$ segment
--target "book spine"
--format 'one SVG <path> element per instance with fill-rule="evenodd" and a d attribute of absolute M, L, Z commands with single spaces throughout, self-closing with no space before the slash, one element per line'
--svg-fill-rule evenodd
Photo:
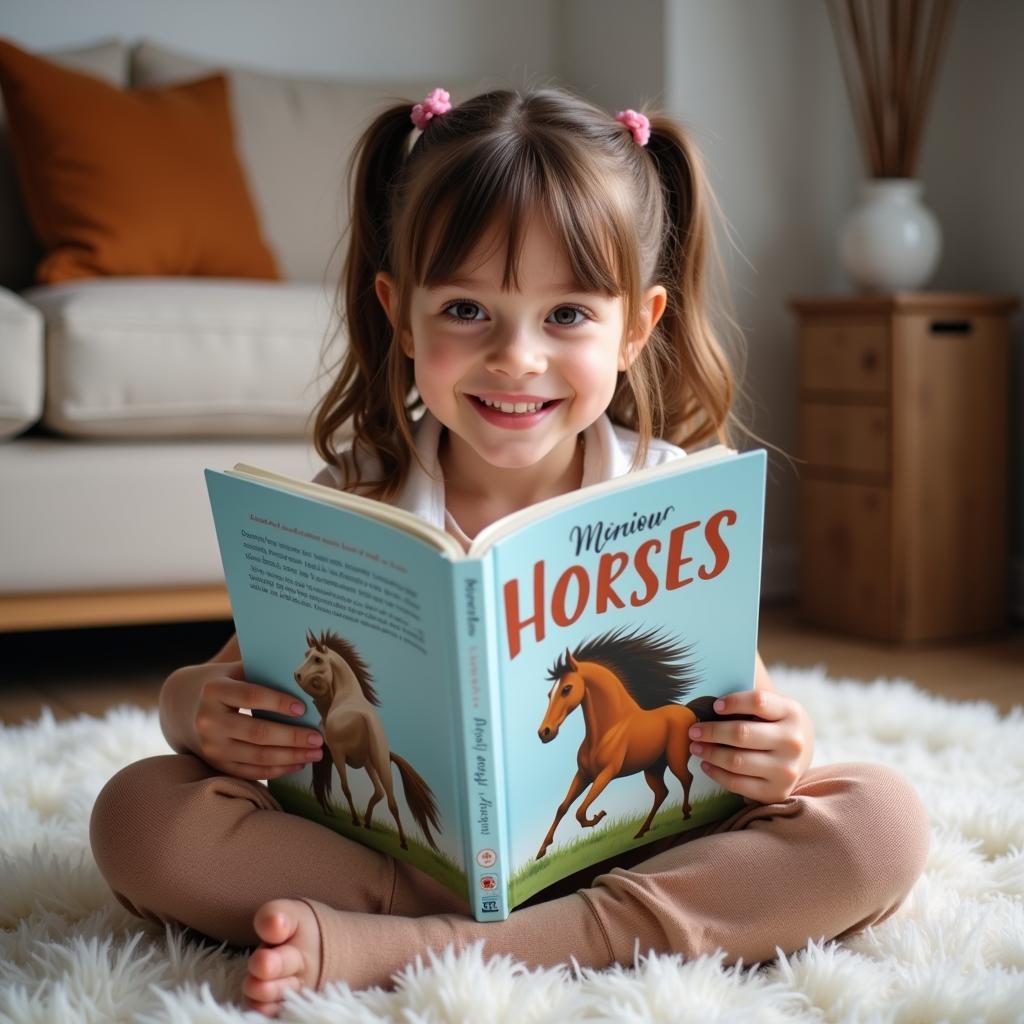
<path fill-rule="evenodd" d="M 464 848 L 469 902 L 477 921 L 501 921 L 509 915 L 508 871 L 510 866 L 506 822 L 501 720 L 493 624 L 489 611 L 492 594 L 491 560 L 469 559 L 453 563 L 457 675 L 463 753 L 462 757 L 466 838 Z"/>

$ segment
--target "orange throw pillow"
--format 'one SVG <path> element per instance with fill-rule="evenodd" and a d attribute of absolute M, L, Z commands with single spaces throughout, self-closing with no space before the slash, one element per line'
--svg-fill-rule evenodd
<path fill-rule="evenodd" d="M 226 80 L 222 74 L 177 86 L 126 91 L 36 57 L 0 39 L 0 81 L 20 184 L 29 217 L 47 252 L 36 271 L 37 282 L 46 284 L 98 276 L 204 276 L 279 279 L 274 258 L 261 236 L 258 218 L 235 149 Z"/>

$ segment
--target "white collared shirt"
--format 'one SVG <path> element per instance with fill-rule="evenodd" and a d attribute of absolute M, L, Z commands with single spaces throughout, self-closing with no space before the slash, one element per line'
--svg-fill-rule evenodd
<path fill-rule="evenodd" d="M 413 458 L 403 489 L 390 502 L 395 506 L 410 511 L 455 537 L 465 549 L 470 541 L 446 508 L 443 473 L 439 461 L 439 446 L 443 425 L 427 410 L 412 426 L 417 452 L 423 465 Z M 638 442 L 638 435 L 629 429 L 613 424 L 607 415 L 603 415 L 584 431 L 584 463 L 581 487 L 626 475 L 629 470 Z M 644 467 L 658 465 L 686 455 L 683 449 L 659 439 L 651 439 Z M 315 478 L 315 482 L 340 488 L 344 476 L 336 466 L 325 466 Z M 379 478 L 379 473 L 364 472 L 363 479 L 372 480 Z M 352 460 L 351 448 L 338 453 L 343 459 Z"/>

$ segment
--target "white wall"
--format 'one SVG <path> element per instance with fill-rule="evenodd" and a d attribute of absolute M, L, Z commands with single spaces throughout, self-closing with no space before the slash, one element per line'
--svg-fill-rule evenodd
<path fill-rule="evenodd" d="M 639 109 L 660 107 L 664 101 L 666 61 L 668 54 L 664 36 L 666 5 L 663 0 L 555 0 L 557 44 L 554 54 L 554 69 L 565 82 L 611 112 L 629 108 Z"/>
<path fill-rule="evenodd" d="M 521 71 L 547 70 L 552 64 L 554 7 L 551 0 L 516 0 L 515 4 L 487 0 L 167 0 L 0 0 L 0 33 L 31 49 L 59 48 L 115 34 L 132 42 L 144 37 L 201 57 L 301 75 L 419 79 L 436 72 L 451 81 L 500 73 L 517 80 Z"/>

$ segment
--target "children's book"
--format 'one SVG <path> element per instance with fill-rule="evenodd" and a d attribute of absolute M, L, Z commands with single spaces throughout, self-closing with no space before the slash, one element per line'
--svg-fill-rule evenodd
<path fill-rule="evenodd" d="M 766 464 L 764 450 L 740 453 L 718 446 L 530 506 L 483 529 L 466 553 L 453 537 L 410 513 L 373 500 L 242 464 L 205 473 L 246 679 L 301 698 L 308 710 L 302 719 L 257 711 L 260 716 L 319 729 L 324 736 L 323 759 L 268 783 L 285 810 L 309 817 L 356 841 L 412 863 L 465 898 L 478 921 L 503 920 L 511 910 L 566 876 L 659 839 L 720 820 L 745 806 L 743 798 L 714 784 L 690 752 L 689 729 L 695 721 L 715 719 L 714 698 L 754 686 Z"/>

